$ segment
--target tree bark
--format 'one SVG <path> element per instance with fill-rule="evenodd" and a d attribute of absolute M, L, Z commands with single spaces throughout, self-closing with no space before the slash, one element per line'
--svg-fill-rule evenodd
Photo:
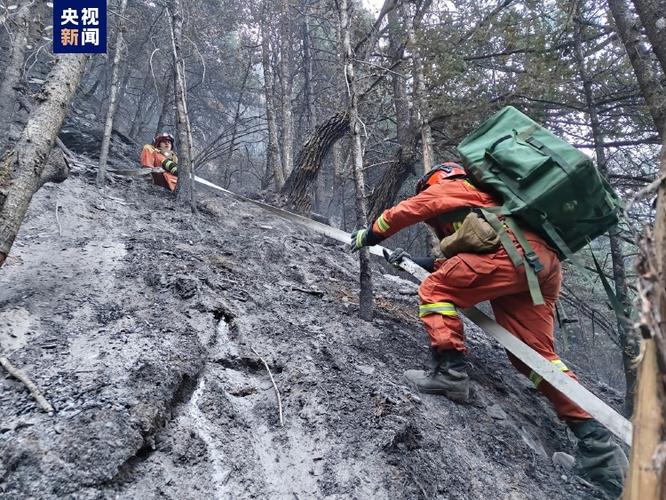
<path fill-rule="evenodd" d="M 363 154 L 361 138 L 361 123 L 359 117 L 357 87 L 354 72 L 353 55 L 351 43 L 350 12 L 352 7 L 347 0 L 340 0 L 339 5 L 341 32 L 342 36 L 344 72 L 348 91 L 349 120 L 352 138 L 352 156 L 355 185 L 355 206 L 357 227 L 368 227 L 367 208 L 365 193 L 365 181 L 363 171 Z M 372 279 L 368 248 L 363 248 L 359 251 L 360 271 L 360 282 L 359 313 L 362 320 L 371 321 L 373 316 L 374 302 L 372 287 Z"/>
<path fill-rule="evenodd" d="M 169 68 L 165 75 L 165 79 L 166 83 L 162 100 L 162 104 L 158 120 L 156 134 L 164 131 L 165 127 L 169 122 L 169 116 L 174 114 L 175 102 L 175 95 L 173 100 L 170 97 L 174 85 L 175 77 Z"/>
<path fill-rule="evenodd" d="M 150 72 L 146 72 L 142 85 L 141 95 L 137 104 L 134 116 L 132 120 L 128 135 L 133 138 L 140 135 L 144 122 L 144 118 L 146 114 L 144 108 L 146 108 L 148 102 L 151 97 L 151 92 L 148 87 L 151 86 L 151 82 L 152 76 Z M 154 116 L 153 112 L 148 116 Z M 160 96 L 156 95 L 156 99 Z"/>
<path fill-rule="evenodd" d="M 659 135 L 663 140 L 666 123 L 666 94 L 662 85 L 650 66 L 650 62 L 646 60 L 641 50 L 641 36 L 637 26 L 636 20 L 631 17 L 624 0 L 607 0 L 619 36 L 624 46 L 638 81 L 640 89 Z"/>
<path fill-rule="evenodd" d="M 406 16 L 408 46 L 412 56 L 413 94 L 413 100 L 414 112 L 413 117 L 420 132 L 421 136 L 424 173 L 429 171 L 434 163 L 432 151 L 432 134 L 427 115 L 427 108 L 425 96 L 426 90 L 423 63 L 420 53 L 420 48 L 417 42 L 416 33 L 420 23 L 417 17 L 417 13 L 411 14 L 408 9 L 404 9 Z"/>
<path fill-rule="evenodd" d="M 178 181 L 176 191 L 176 200 L 183 205 L 189 204 L 192 212 L 196 213 L 196 204 L 194 194 L 193 170 L 191 149 L 192 145 L 192 139 L 187 104 L 187 87 L 185 77 L 185 68 L 182 54 L 183 24 L 183 13 L 181 0 L 170 0 L 169 7 L 171 18 L 171 36 L 174 68 L 176 77 L 175 88 L 177 119 L 177 130 L 179 141 L 179 148 Z"/>
<path fill-rule="evenodd" d="M 17 143 L 0 162 L 0 266 L 3 263 L 12 246 L 33 195 L 46 181 L 64 180 L 66 172 L 61 175 L 55 175 L 46 168 L 50 151 L 64 120 L 68 108 L 85 69 L 87 57 L 82 55 L 62 55 L 58 58 L 37 98 L 39 103 L 34 109 Z"/>
<path fill-rule="evenodd" d="M 106 168 L 112 133 L 114 117 L 117 109 L 119 76 L 121 63 L 122 54 L 124 50 L 124 42 L 123 37 L 124 29 L 124 15 L 127 5 L 127 0 L 121 0 L 118 19 L 117 34 L 115 51 L 112 66 L 112 77 L 108 108 L 105 123 L 96 182 L 98 188 L 103 187 L 106 175 Z"/>
<path fill-rule="evenodd" d="M 633 3 L 638 13 L 654 52 L 659 60 L 663 72 L 666 76 L 666 1 L 662 0 L 633 0 Z"/>
<path fill-rule="evenodd" d="M 30 10 L 29 5 L 23 5 L 11 19 L 16 28 L 12 34 L 13 38 L 11 45 L 11 53 L 0 88 L 0 129 L 0 143 L 3 143 L 9 129 L 16 102 L 16 90 L 20 82 L 25 55 L 26 46 L 28 45 L 28 39 L 30 24 L 29 14 Z"/>
<path fill-rule="evenodd" d="M 583 86 L 586 107 L 589 117 L 598 169 L 604 177 L 608 178 L 607 158 L 604 146 L 604 139 L 593 90 L 593 81 L 587 68 L 582 45 L 582 26 L 580 16 L 580 3 L 576 2 L 577 15 L 574 30 L 574 53 Z M 633 403 L 636 374 L 634 366 L 634 360 L 638 353 L 628 324 L 622 318 L 618 318 L 617 325 L 622 352 L 623 370 L 625 377 L 625 415 L 631 415 L 633 408 Z M 609 232 L 613 274 L 616 295 L 626 312 L 626 316 L 630 318 L 631 304 L 629 298 L 623 252 L 619 229 L 616 225 Z"/>
<path fill-rule="evenodd" d="M 641 257 L 638 268 L 640 274 L 639 285 L 641 304 L 639 327 L 644 338 L 641 350 L 642 355 L 638 369 L 638 377 L 634 415 L 632 419 L 633 427 L 633 436 L 628 477 L 624 487 L 623 499 L 628 500 L 661 499 L 665 492 L 664 458 L 657 455 L 658 451 L 666 446 L 664 439 L 666 407 L 665 387 L 666 373 L 666 325 L 663 320 L 666 316 L 666 140 L 662 147 L 655 227 L 644 239 L 641 246 Z"/>
<path fill-rule="evenodd" d="M 290 8 L 288 0 L 281 0 L 281 25 L 280 48 L 280 64 L 282 104 L 282 168 L 285 178 L 288 177 L 293 167 L 293 157 L 294 129 L 292 111 L 293 79 L 292 76 L 292 36 L 291 29 Z"/>
<path fill-rule="evenodd" d="M 282 192 L 287 198 L 287 206 L 298 213 L 307 214 L 311 212 L 312 204 L 309 192 L 311 185 L 315 181 L 321 167 L 323 160 L 327 155 L 332 146 L 348 132 L 350 127 L 350 121 L 348 112 L 338 112 L 330 117 L 316 128 L 304 145 L 300 152 L 294 169 L 285 183 Z"/>
<path fill-rule="evenodd" d="M 278 129 L 275 109 L 274 86 L 274 78 L 271 60 L 270 43 L 270 30 L 268 24 L 270 21 L 268 2 L 270 0 L 264 0 L 263 11 L 263 19 L 260 20 L 261 26 L 261 36 L 262 64 L 264 80 L 264 92 L 267 124 L 268 130 L 268 139 L 267 162 L 273 173 L 276 192 L 283 188 L 285 181 L 285 177 L 282 165 L 281 154 L 278 139 Z"/>
<path fill-rule="evenodd" d="M 379 216 L 381 212 L 392 205 L 405 181 L 414 171 L 414 166 L 417 160 L 416 149 L 416 135 L 412 126 L 412 119 L 408 99 L 406 79 L 398 74 L 392 73 L 393 104 L 396 122 L 396 139 L 399 147 L 389 167 L 384 173 L 380 181 L 369 200 L 369 211 L 371 221 Z M 389 50 L 392 56 L 392 61 L 394 68 L 404 57 L 404 47 L 398 13 L 393 11 L 388 14 L 389 32 Z"/>
<path fill-rule="evenodd" d="M 316 127 L 317 121 L 312 85 L 313 65 L 312 51 L 310 34 L 309 17 L 306 11 L 303 16 L 302 31 L 304 78 L 303 87 L 305 99 L 305 108 L 309 134 Z M 305 10 L 307 8 L 304 4 L 301 9 Z"/>

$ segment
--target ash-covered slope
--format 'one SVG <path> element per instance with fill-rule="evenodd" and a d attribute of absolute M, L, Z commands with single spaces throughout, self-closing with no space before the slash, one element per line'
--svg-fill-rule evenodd
<path fill-rule="evenodd" d="M 375 262 L 376 319 L 368 324 L 357 316 L 357 261 L 338 243 L 298 227 L 256 207 L 211 194 L 201 194 L 201 215 L 195 219 L 176 207 L 170 195 L 142 179 L 120 180 L 100 194 L 86 175 L 78 174 L 58 186 L 48 185 L 36 195 L 11 256 L 0 272 L 0 343 L 12 362 L 29 373 L 58 411 L 52 418 L 41 412 L 23 386 L 11 378 L 0 377 L 0 498 L 147 498 L 472 498 L 543 499 L 595 498 L 596 493 L 550 460 L 553 451 L 573 452 L 573 446 L 549 406 L 509 364 L 501 348 L 468 323 L 473 400 L 471 405 L 459 405 L 442 397 L 418 395 L 403 382 L 401 373 L 427 361 L 426 337 L 416 318 L 416 284 L 385 274 L 381 263 Z M 279 426 L 277 402 L 268 374 L 258 356 L 267 360 L 282 396 L 284 427 Z M 55 220 L 57 204 L 62 234 Z"/>

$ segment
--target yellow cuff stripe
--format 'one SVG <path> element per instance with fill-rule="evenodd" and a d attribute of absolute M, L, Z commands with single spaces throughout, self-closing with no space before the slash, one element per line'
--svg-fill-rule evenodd
<path fill-rule="evenodd" d="M 528 378 L 534 384 L 535 388 L 538 388 L 543 379 L 540 375 L 533 371 L 531 371 Z M 551 363 L 558 368 L 563 372 L 569 371 L 568 367 L 559 359 L 551 360 Z"/>
<path fill-rule="evenodd" d="M 358 232 L 356 238 L 356 248 L 360 248 L 363 247 L 363 240 L 366 230 L 362 230 Z"/>
<path fill-rule="evenodd" d="M 378 226 L 380 230 L 380 232 L 385 232 L 389 230 L 390 228 L 389 224 L 386 221 L 383 214 L 376 220 Z"/>
<path fill-rule="evenodd" d="M 435 302 L 437 303 L 425 304 L 421 304 L 419 307 L 419 318 L 430 314 L 435 314 L 435 313 L 447 316 L 458 316 L 458 313 L 454 304 L 449 302 Z"/>

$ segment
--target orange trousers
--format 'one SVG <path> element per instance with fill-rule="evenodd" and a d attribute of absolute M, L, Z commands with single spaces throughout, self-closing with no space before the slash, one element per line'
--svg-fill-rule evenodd
<path fill-rule="evenodd" d="M 484 254 L 461 253 L 444 261 L 439 268 L 425 279 L 419 288 L 420 306 L 420 315 L 430 338 L 431 346 L 438 349 L 465 351 L 463 324 L 456 308 L 467 308 L 486 300 L 490 300 L 497 322 L 559 368 L 571 378 L 576 379 L 575 374 L 567 368 L 554 351 L 554 309 L 561 287 L 561 273 L 560 264 L 556 254 L 539 239 L 527 236 L 544 267 L 538 274 L 545 305 L 533 306 L 523 266 L 515 268 L 503 247 L 494 253 Z M 591 416 L 541 378 L 511 354 L 507 353 L 513 365 L 533 382 L 537 389 L 549 399 L 561 419 L 589 419 Z"/>

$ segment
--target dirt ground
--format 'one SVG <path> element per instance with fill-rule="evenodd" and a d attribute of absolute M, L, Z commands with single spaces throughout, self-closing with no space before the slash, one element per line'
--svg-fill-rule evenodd
<path fill-rule="evenodd" d="M 330 498 L 550 499 L 599 498 L 596 492 L 550 458 L 557 450 L 574 454 L 574 445 L 548 405 L 510 365 L 501 347 L 467 324 L 474 395 L 470 405 L 459 405 L 442 397 L 418 395 L 402 381 L 402 371 L 427 364 L 426 337 L 417 320 L 416 284 L 392 274 L 377 260 L 374 275 L 377 315 L 371 324 L 357 316 L 357 260 L 339 243 L 307 231 L 251 205 L 202 191 L 198 218 L 175 206 L 172 196 L 144 179 L 119 179 L 102 194 L 93 187 L 92 175 L 76 171 L 63 185 L 47 185 L 36 196 L 7 264 L 0 270 L 0 345 L 11 361 L 31 376 L 57 410 L 53 417 L 41 412 L 26 389 L 14 379 L 0 374 L 0 498 Z M 280 425 L 275 391 L 260 356 L 267 361 L 281 395 L 284 426 Z M 618 394 L 599 394 L 617 407 Z"/>

